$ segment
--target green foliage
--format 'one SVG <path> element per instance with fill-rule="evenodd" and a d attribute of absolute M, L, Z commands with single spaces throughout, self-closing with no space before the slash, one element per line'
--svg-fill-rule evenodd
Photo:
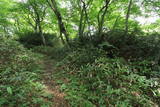
<path fill-rule="evenodd" d="M 160 38 L 160 34 L 156 33 L 150 34 L 145 34 L 139 31 L 132 32 L 126 35 L 125 34 L 123 30 L 114 30 L 116 31 L 111 31 L 105 34 L 104 33 L 104 38 L 102 42 L 99 44 L 105 43 L 103 42 L 107 42 L 113 47 L 110 47 L 106 46 L 102 48 L 109 53 L 113 52 L 112 53 L 112 54 L 118 56 L 126 58 L 124 59 L 139 60 L 153 60 L 151 61 L 159 60 L 159 52 L 160 46 L 159 42 Z"/>
<path fill-rule="evenodd" d="M 45 46 L 36 46 L 32 48 L 32 51 L 35 52 L 40 53 L 45 55 L 52 56 L 55 51 L 56 50 L 52 47 L 48 46 L 43 47 Z"/>
<path fill-rule="evenodd" d="M 62 85 L 61 89 L 65 91 L 67 94 L 66 98 L 69 100 L 71 105 L 75 107 L 75 106 L 79 107 L 80 106 L 92 107 L 97 106 L 123 106 L 140 106 L 145 107 L 146 105 L 149 107 L 154 105 L 159 104 L 159 95 L 157 92 L 159 89 L 159 85 L 153 85 L 155 81 L 151 79 L 155 77 L 152 75 L 152 71 L 149 66 L 147 68 L 148 62 L 142 62 L 127 64 L 127 63 L 124 59 L 120 58 L 107 58 L 100 54 L 103 54 L 102 50 L 94 49 L 95 51 L 94 52 L 90 50 L 93 54 L 89 54 L 89 50 L 87 47 L 85 51 L 85 49 L 81 49 L 81 51 L 75 51 L 67 56 L 66 59 L 61 62 L 61 64 L 60 68 L 62 69 L 61 73 L 59 73 L 60 77 L 65 77 L 69 82 L 62 84 Z M 99 56 L 94 57 L 94 53 L 99 53 Z M 79 102 L 85 102 L 83 103 L 77 103 Z"/>
<path fill-rule="evenodd" d="M 27 47 L 38 46 L 43 45 L 43 42 L 41 37 L 39 33 L 27 32 L 27 33 L 20 35 L 19 34 L 19 38 L 18 41 L 23 44 Z M 46 41 L 46 45 L 48 46 L 52 46 L 56 45 L 56 44 L 58 41 L 58 39 L 55 35 L 49 34 L 44 33 L 43 35 L 44 35 Z"/>
<path fill-rule="evenodd" d="M 106 56 L 106 53 L 102 50 L 96 48 L 90 45 L 88 46 L 86 46 L 82 48 L 76 48 L 76 50 L 74 49 L 67 54 L 67 57 L 64 58 L 62 62 L 62 64 L 64 63 L 69 65 L 73 65 L 78 67 L 84 65 L 88 64 L 86 63 L 91 63 L 95 61 L 96 58 Z"/>
<path fill-rule="evenodd" d="M 41 97 L 41 94 L 43 93 L 42 89 L 45 87 L 40 83 L 36 81 L 40 79 L 40 78 L 38 74 L 41 72 L 41 69 L 39 65 L 38 64 L 39 60 L 41 57 L 40 55 L 32 53 L 32 52 L 27 50 L 23 48 L 23 46 L 13 40 L 1 39 L 0 42 L 0 84 L 0 106 L 6 106 L 15 107 L 13 106 L 21 107 L 36 106 L 45 104 L 48 105 L 46 101 Z"/>
<path fill-rule="evenodd" d="M 0 7 L 2 8 L 0 11 L 0 106 L 15 106 L 22 107 L 43 106 L 41 107 L 49 106 L 45 98 L 50 98 L 53 96 L 45 95 L 42 91 L 44 86 L 38 82 L 40 78 L 41 68 L 39 62 L 41 55 L 34 53 L 40 53 L 55 59 L 58 63 L 58 70 L 63 71 L 58 73 L 63 79 L 66 78 L 65 83 L 60 82 L 61 86 L 61 90 L 67 93 L 66 97 L 72 106 L 83 107 L 103 107 L 107 106 L 111 107 L 140 106 L 145 107 L 156 106 L 160 105 L 160 38 L 160 34 L 155 32 L 159 32 L 159 24 L 160 20 L 155 21 L 155 23 L 146 23 L 142 26 L 138 20 L 139 16 L 144 17 L 150 17 L 152 14 L 158 18 L 160 10 L 160 4 L 159 0 L 145 0 L 141 1 L 135 0 L 26 0 L 19 2 L 16 0 L 0 0 Z M 17 39 L 20 43 L 14 41 L 1 38 L 2 37 L 9 37 L 10 35 L 14 38 L 20 37 Z M 26 50 L 21 44 L 33 51 Z M 64 44 L 66 40 L 69 45 Z M 46 43 L 46 46 L 41 46 Z M 148 21 L 146 18 L 143 19 Z"/>
<path fill-rule="evenodd" d="M 100 48 L 107 52 L 106 54 L 110 57 L 112 58 L 117 56 L 125 58 L 127 60 L 136 61 L 136 60 L 140 61 L 147 60 L 153 61 L 157 64 L 159 63 L 160 57 L 159 55 L 160 51 L 160 43 L 159 45 L 160 38 L 160 34 L 158 33 L 150 33 L 150 34 L 142 32 L 139 28 L 135 28 L 134 31 L 130 32 L 127 34 L 125 34 L 125 31 L 121 29 L 112 30 L 102 34 L 102 37 L 99 37 L 96 33 L 90 36 L 88 35 L 84 35 L 80 38 L 81 39 L 77 38 L 72 42 L 72 46 L 76 47 L 76 48 L 88 46 L 89 47 L 91 46 L 95 47 Z"/>
<path fill-rule="evenodd" d="M 71 49 L 67 46 L 65 44 L 65 46 L 57 48 L 54 48 L 54 52 L 53 50 L 52 53 L 51 57 L 56 60 L 59 61 L 63 60 L 68 54 L 70 54 L 71 51 L 72 53 L 72 49 Z"/>
<path fill-rule="evenodd" d="M 10 9 L 12 8 L 13 2 L 12 0 L 0 0 L 0 6 L 1 8 L 0 15 L 1 13 L 0 18 L 0 36 L 3 35 L 7 36 L 6 35 L 8 36 L 9 32 L 10 30 L 11 32 L 12 27 L 13 29 L 12 22 L 9 20 L 11 19 L 10 16 L 11 18 L 10 13 Z"/>

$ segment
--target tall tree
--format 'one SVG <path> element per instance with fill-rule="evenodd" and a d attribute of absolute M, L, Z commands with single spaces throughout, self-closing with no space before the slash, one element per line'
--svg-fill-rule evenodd
<path fill-rule="evenodd" d="M 130 15 L 132 4 L 133 0 L 130 0 L 128 4 L 127 14 L 126 15 L 125 28 L 125 34 L 129 33 L 128 32 L 128 22 Z"/>
<path fill-rule="evenodd" d="M 45 0 L 40 0 L 38 1 L 34 0 L 29 0 L 25 3 L 20 3 L 20 7 L 24 13 L 23 17 L 24 17 L 26 21 L 27 19 L 28 24 L 34 29 L 34 31 L 40 35 L 42 39 L 44 45 L 46 45 L 46 41 L 44 36 L 43 33 L 42 22 L 43 22 L 46 15 L 47 7 L 46 3 L 45 5 Z"/>
<path fill-rule="evenodd" d="M 108 7 L 109 9 L 110 1 L 112 0 L 105 0 L 104 3 L 105 1 L 104 7 L 103 5 L 100 9 L 97 17 L 98 21 L 98 34 L 101 38 L 102 35 L 104 22 L 105 22 L 105 17 L 107 13 Z"/>
<path fill-rule="evenodd" d="M 67 43 L 69 45 L 70 44 L 69 41 L 69 34 L 68 34 L 63 21 L 62 16 L 58 8 L 57 4 L 55 0 L 47 0 L 47 1 L 49 5 L 53 11 L 56 17 L 57 17 L 59 29 L 60 31 L 60 36 L 62 40 L 63 43 L 65 43 L 65 42 L 62 35 L 64 35 Z"/>
<path fill-rule="evenodd" d="M 90 9 L 88 9 L 91 4 L 93 0 L 88 0 L 86 1 L 82 0 L 78 0 L 78 4 L 80 12 L 79 11 L 80 15 L 79 23 L 79 27 L 78 34 L 79 32 L 79 37 L 81 37 L 85 34 L 83 34 L 86 26 L 86 22 L 88 24 L 88 28 L 89 28 L 90 28 L 89 21 L 88 12 L 86 11 Z M 87 29 L 89 30 L 91 29 L 89 29 Z"/>

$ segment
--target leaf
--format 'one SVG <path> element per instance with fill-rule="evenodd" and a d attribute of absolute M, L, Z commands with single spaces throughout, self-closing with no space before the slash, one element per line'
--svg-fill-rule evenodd
<path fill-rule="evenodd" d="M 62 84 L 60 89 L 63 90 L 64 90 L 68 87 L 64 84 Z"/>
<path fill-rule="evenodd" d="M 109 43 L 108 42 L 104 42 L 99 45 L 101 47 L 107 46 L 108 47 L 117 48 L 115 47 Z"/>
<path fill-rule="evenodd" d="M 7 87 L 7 92 L 12 95 L 13 94 L 12 91 L 11 87 Z"/>

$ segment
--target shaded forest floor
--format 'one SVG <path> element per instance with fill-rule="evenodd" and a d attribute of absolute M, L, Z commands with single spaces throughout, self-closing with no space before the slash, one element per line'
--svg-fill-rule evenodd
<path fill-rule="evenodd" d="M 159 96 L 153 96 L 150 90 L 153 90 L 153 88 L 150 84 L 158 83 L 159 79 L 152 82 L 152 77 L 148 79 L 145 75 L 152 75 L 153 73 L 151 69 L 145 66 L 151 64 L 148 62 L 129 62 L 127 64 L 123 58 L 110 58 L 106 55 L 105 51 L 92 47 L 93 48 L 87 47 L 68 52 L 62 51 L 57 54 L 53 52 L 48 52 L 52 50 L 49 48 L 43 52 L 42 51 L 44 57 L 42 58 L 41 63 L 43 67 L 42 79 L 44 84 L 46 88 L 44 89 L 46 93 L 53 96 L 53 99 L 46 99 L 53 103 L 50 107 L 67 107 L 71 106 L 76 107 L 98 107 L 102 106 L 111 107 L 115 105 L 122 106 L 126 105 L 130 105 L 134 107 L 138 106 L 145 107 L 146 104 L 150 105 L 148 107 L 159 107 Z M 159 94 L 159 85 L 155 85 L 154 91 Z M 156 75 L 158 73 L 155 71 Z M 63 53 L 64 55 L 59 54 Z"/>
<path fill-rule="evenodd" d="M 43 58 L 41 63 L 43 67 L 44 73 L 43 71 L 42 77 L 43 83 L 45 86 L 46 87 L 44 91 L 54 97 L 51 100 L 50 98 L 50 102 L 54 102 L 53 103 L 52 107 L 69 107 L 69 105 L 65 99 L 64 96 L 65 98 L 65 92 L 64 94 L 61 90 L 60 92 L 60 87 L 57 83 L 56 81 L 57 81 L 55 77 L 57 76 L 55 76 L 58 71 L 57 71 L 55 66 L 56 64 L 56 62 L 52 59 L 49 57 L 45 55 L 44 58 Z"/>
<path fill-rule="evenodd" d="M 14 107 L 15 105 L 18 107 L 82 107 L 112 107 L 116 106 L 121 107 L 125 107 L 126 105 L 132 107 L 147 107 L 158 107 L 160 104 L 160 82 L 159 65 L 153 64 L 153 60 L 137 60 L 131 61 L 125 60 L 126 58 L 118 55 L 114 57 L 109 56 L 109 51 L 103 49 L 88 45 L 81 47 L 77 46 L 76 48 L 69 49 L 65 47 L 59 48 L 49 47 L 45 47 L 41 46 L 32 48 L 29 50 L 22 45 L 15 41 L 9 40 L 1 40 L 0 45 L 1 50 L 0 61 L 0 77 L 3 79 L 0 79 L 0 83 L 2 83 L 0 86 L 0 107 Z M 110 53 L 113 54 L 120 51 L 115 51 Z"/>

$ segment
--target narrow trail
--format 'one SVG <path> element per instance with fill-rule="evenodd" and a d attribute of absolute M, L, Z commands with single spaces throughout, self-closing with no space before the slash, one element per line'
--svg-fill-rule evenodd
<path fill-rule="evenodd" d="M 65 93 L 64 93 L 60 91 L 60 86 L 55 82 L 57 81 L 53 79 L 55 78 L 53 78 L 57 71 L 56 72 L 55 64 L 54 60 L 50 59 L 49 57 L 45 56 L 43 61 L 42 62 L 44 66 L 44 73 L 42 75 L 43 82 L 46 87 L 45 90 L 45 92 L 52 95 L 54 97 L 50 100 L 53 100 L 50 102 L 53 102 L 53 105 L 50 107 L 69 107 L 69 105 L 65 99 L 64 100 Z"/>

